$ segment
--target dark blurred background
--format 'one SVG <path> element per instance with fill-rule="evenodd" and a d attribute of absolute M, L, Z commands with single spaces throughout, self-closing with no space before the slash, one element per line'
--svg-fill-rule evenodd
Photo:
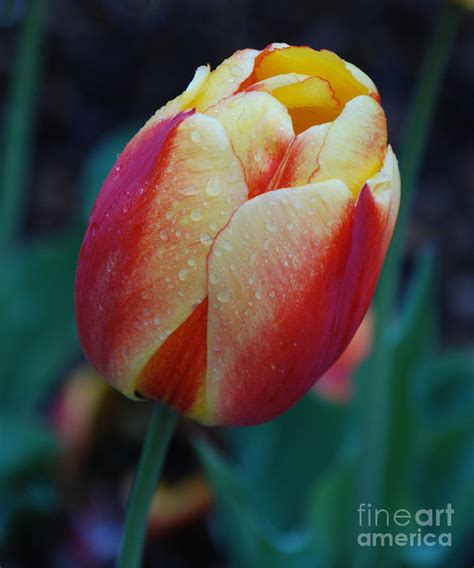
<path fill-rule="evenodd" d="M 39 80 L 33 85 L 32 136 L 22 163 L 24 183 L 16 253 L 4 258 L 5 281 L 0 288 L 0 308 L 6 322 L 1 341 L 6 350 L 0 370 L 13 387 L 1 394 L 7 412 L 39 407 L 41 415 L 53 415 L 64 402 L 57 390 L 82 362 L 72 325 L 72 284 L 79 243 L 93 199 L 118 151 L 153 112 L 184 89 L 199 64 L 210 63 L 212 68 L 237 49 L 244 47 L 262 48 L 272 41 L 331 49 L 369 74 L 379 89 L 388 120 L 390 142 L 398 154 L 416 79 L 441 1 L 430 0 L 347 1 L 279 0 L 53 0 L 43 3 L 46 22 L 40 57 L 35 59 Z M 63 465 L 51 485 L 51 466 L 43 467 L 44 455 L 49 455 L 43 439 L 31 441 L 32 426 L 8 422 L 0 452 L 13 456 L 7 467 L 0 459 L 0 485 L 6 480 L 0 508 L 0 540 L 7 538 L 7 545 L 0 557 L 2 567 L 95 568 L 112 565 L 122 522 L 125 489 L 138 455 L 149 408 L 110 396 L 95 431 L 74 444 L 94 444 L 83 464 Z M 416 198 L 406 254 L 407 275 L 417 252 L 428 245 L 436 256 L 435 295 L 444 347 L 474 347 L 474 261 L 473 248 L 474 192 L 473 98 L 474 92 L 474 32 L 472 15 L 462 20 L 436 111 Z M 225 555 L 214 543 L 219 540 L 219 527 L 202 522 L 176 535 L 158 529 L 159 538 L 148 543 L 146 566 L 193 566 L 197 554 L 206 566 L 228 566 Z M 26 0 L 0 0 L 0 150 L 5 153 L 5 124 L 13 108 L 8 93 L 15 72 L 22 25 L 28 4 Z M 197 468 L 188 440 L 196 427 L 184 421 L 179 427 L 164 474 L 167 481 L 179 480 Z M 298 418 L 290 413 L 285 424 L 299 437 Z M 19 386 L 33 376 L 33 396 Z M 472 537 L 463 546 L 464 555 L 472 559 Z M 16 468 L 34 463 L 35 470 L 19 475 Z M 25 288 L 25 302 L 13 297 L 16 290 Z M 28 327 L 32 308 L 38 311 L 36 322 Z M 89 395 L 75 394 L 86 409 Z M 30 444 L 35 453 L 16 453 Z M 13 432 L 9 445 L 4 444 L 9 432 Z M 77 431 L 87 427 L 79 420 Z"/>

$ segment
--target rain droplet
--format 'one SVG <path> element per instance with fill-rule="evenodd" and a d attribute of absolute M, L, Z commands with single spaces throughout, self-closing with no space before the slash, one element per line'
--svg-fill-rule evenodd
<path fill-rule="evenodd" d="M 196 265 L 196 262 L 194 258 L 190 258 L 189 260 L 188 258 L 187 264 L 192 267 Z"/>
<path fill-rule="evenodd" d="M 161 230 L 160 233 L 160 238 L 162 241 L 166 241 L 168 238 L 168 231 L 166 230 Z"/>
<path fill-rule="evenodd" d="M 154 316 L 153 322 L 157 327 L 160 326 L 161 322 L 161 318 L 157 316 L 155 318 Z"/>
<path fill-rule="evenodd" d="M 250 266 L 254 266 L 257 260 L 257 254 L 258 253 L 254 252 L 250 254 L 249 259 L 249 264 Z"/>
<path fill-rule="evenodd" d="M 211 236 L 207 233 L 204 232 L 200 234 L 200 242 L 204 245 L 209 246 L 212 244 L 212 240 Z"/>
<path fill-rule="evenodd" d="M 288 223 L 287 225 L 287 229 L 291 231 L 292 230 L 294 229 L 294 224 L 292 223 Z"/>
<path fill-rule="evenodd" d="M 129 199 L 127 199 L 124 204 L 122 210 L 125 215 L 130 209 L 131 205 L 131 200 Z"/>
<path fill-rule="evenodd" d="M 268 221 L 265 223 L 265 227 L 268 231 L 272 232 L 276 232 L 278 231 L 278 227 L 277 226 L 274 222 Z"/>
<path fill-rule="evenodd" d="M 223 242 L 223 248 L 227 251 L 228 251 L 232 250 L 233 246 L 231 242 L 226 240 L 224 241 Z"/>
<path fill-rule="evenodd" d="M 185 281 L 187 278 L 188 274 L 188 270 L 186 269 L 181 269 L 179 272 L 178 277 L 181 281 Z"/>
<path fill-rule="evenodd" d="M 265 239 L 263 243 L 264 249 L 266 251 L 268 251 L 270 246 L 270 239 Z"/>
<path fill-rule="evenodd" d="M 255 297 L 258 301 L 259 300 L 262 298 L 262 295 L 260 291 L 258 289 L 255 293 Z"/>
<path fill-rule="evenodd" d="M 222 185 L 221 178 L 218 176 L 213 176 L 207 183 L 205 189 L 205 194 L 210 197 L 213 197 L 217 196 L 222 193 Z"/>
<path fill-rule="evenodd" d="M 229 301 L 230 299 L 230 294 L 228 290 L 224 290 L 220 292 L 219 292 L 217 296 L 217 298 L 221 303 L 225 303 Z"/>
<path fill-rule="evenodd" d="M 183 195 L 188 196 L 192 196 L 198 194 L 198 190 L 193 186 L 188 186 L 186 187 L 181 189 L 180 192 Z"/>
<path fill-rule="evenodd" d="M 243 72 L 242 68 L 240 66 L 236 65 L 232 65 L 229 71 L 231 76 L 235 78 L 239 78 L 242 76 Z"/>
<path fill-rule="evenodd" d="M 191 213 L 191 215 L 190 216 L 192 221 L 197 222 L 201 220 L 203 218 L 199 209 L 194 209 Z"/>
<path fill-rule="evenodd" d="M 212 272 L 211 274 L 210 272 L 210 282 L 214 284 L 216 284 L 218 282 L 218 278 L 216 274 L 217 273 Z"/>
<path fill-rule="evenodd" d="M 193 131 L 191 135 L 191 140 L 196 143 L 198 143 L 202 141 L 202 137 L 199 131 Z"/>

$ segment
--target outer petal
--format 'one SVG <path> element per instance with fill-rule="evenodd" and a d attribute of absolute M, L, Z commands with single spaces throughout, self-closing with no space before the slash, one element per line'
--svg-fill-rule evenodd
<path fill-rule="evenodd" d="M 246 92 L 227 98 L 208 110 L 207 114 L 216 118 L 222 123 L 228 134 L 235 152 L 243 166 L 249 191 L 249 198 L 267 190 L 269 182 L 275 173 L 287 151 L 294 137 L 292 122 L 287 110 L 283 105 L 270 95 L 264 92 Z"/>
<path fill-rule="evenodd" d="M 344 61 L 345 66 L 347 70 L 349 70 L 353 77 L 367 88 L 368 94 L 380 103 L 380 97 L 377 89 L 374 83 L 370 77 L 356 66 L 349 62 Z"/>
<path fill-rule="evenodd" d="M 196 70 L 193 78 L 183 93 L 178 96 L 156 111 L 156 112 L 148 121 L 143 128 L 147 128 L 151 126 L 155 123 L 166 118 L 171 118 L 182 111 L 191 109 L 195 100 L 201 91 L 210 73 L 209 66 L 199 66 Z"/>
<path fill-rule="evenodd" d="M 322 181 L 330 179 L 340 179 L 346 183 L 356 198 L 365 181 L 381 168 L 386 150 L 387 142 L 386 119 L 382 108 L 373 98 L 366 96 L 359 96 L 348 102 L 340 115 L 332 123 L 314 126 L 299 135 L 291 147 L 277 177 L 272 183 L 272 187 L 293 187 L 316 181 Z"/>
<path fill-rule="evenodd" d="M 136 375 L 172 332 L 184 323 L 194 309 L 207 296 L 206 277 L 206 260 L 213 237 L 227 222 L 232 213 L 248 197 L 241 167 L 233 152 L 223 127 L 213 118 L 197 114 L 182 113 L 173 119 L 150 123 L 135 136 L 117 161 L 96 202 L 80 255 L 76 284 L 76 307 L 78 327 L 85 352 L 94 367 L 128 396 L 134 396 Z"/>
<path fill-rule="evenodd" d="M 236 92 L 239 88 L 243 81 L 247 79 L 253 70 L 255 58 L 260 52 L 252 49 L 244 49 L 237 51 L 218 66 L 215 70 L 211 72 L 205 83 L 201 92 L 194 102 L 194 106 L 198 111 L 203 112 L 211 106 Z"/>
<path fill-rule="evenodd" d="M 289 190 L 284 189 L 261 195 L 243 205 L 216 239 L 209 260 L 209 310 L 207 400 L 216 422 L 227 424 L 253 424 L 270 419 L 292 405 L 339 357 L 356 331 L 370 303 L 392 230 L 399 189 L 395 158 L 390 151 L 386 158 L 395 173 L 382 202 L 375 188 L 365 187 L 356 206 L 348 189 L 342 182 L 334 180 Z"/>

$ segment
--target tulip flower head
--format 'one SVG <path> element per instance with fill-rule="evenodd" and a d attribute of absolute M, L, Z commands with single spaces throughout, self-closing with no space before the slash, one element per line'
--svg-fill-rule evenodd
<path fill-rule="evenodd" d="M 236 52 L 211 72 L 208 67 L 200 66 L 186 91 L 160 109 L 130 141 L 109 174 L 96 201 L 81 250 L 76 279 L 76 318 L 84 353 L 95 368 L 129 398 L 159 399 L 185 414 L 207 424 L 251 425 L 273 418 L 295 403 L 341 355 L 359 326 L 369 306 L 397 216 L 400 185 L 397 161 L 387 141 L 386 120 L 375 85 L 363 72 L 331 52 L 274 43 L 262 51 L 247 49 Z"/>

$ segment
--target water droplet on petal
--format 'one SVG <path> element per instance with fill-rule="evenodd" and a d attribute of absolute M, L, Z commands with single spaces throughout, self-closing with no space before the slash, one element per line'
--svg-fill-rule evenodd
<path fill-rule="evenodd" d="M 240 66 L 236 65 L 232 65 L 230 68 L 229 72 L 231 76 L 235 78 L 239 78 L 242 76 L 243 72 L 242 68 Z"/>
<path fill-rule="evenodd" d="M 130 209 L 131 205 L 131 200 L 129 199 L 127 199 L 123 205 L 123 206 L 122 210 L 125 215 Z"/>
<path fill-rule="evenodd" d="M 268 221 L 265 223 L 265 227 L 268 231 L 272 232 L 276 232 L 278 231 L 278 227 L 277 226 L 274 222 Z"/>
<path fill-rule="evenodd" d="M 168 231 L 166 230 L 161 230 L 160 233 L 160 238 L 162 241 L 166 241 L 168 238 Z"/>
<path fill-rule="evenodd" d="M 181 189 L 180 192 L 182 195 L 189 196 L 197 195 L 198 194 L 198 190 L 193 186 L 188 186 Z"/>
<path fill-rule="evenodd" d="M 219 292 L 217 296 L 217 298 L 221 303 L 225 303 L 229 301 L 230 299 L 230 293 L 228 290 L 224 290 L 220 292 Z"/>
<path fill-rule="evenodd" d="M 212 242 L 213 242 L 211 236 L 207 233 L 204 232 L 200 234 L 200 241 L 203 245 L 210 246 L 211 246 Z"/>
<path fill-rule="evenodd" d="M 205 194 L 210 197 L 214 197 L 219 195 L 221 194 L 223 189 L 222 186 L 222 182 L 220 177 L 216 175 L 216 176 L 211 177 L 209 181 L 207 183 L 205 189 Z"/>
<path fill-rule="evenodd" d="M 190 216 L 192 221 L 197 222 L 201 220 L 203 218 L 199 209 L 194 209 L 191 213 L 191 215 Z"/>
<path fill-rule="evenodd" d="M 181 269 L 179 272 L 178 277 L 181 281 L 185 281 L 187 278 L 188 274 L 188 270 L 186 269 Z"/>
<path fill-rule="evenodd" d="M 191 140 L 196 143 L 197 143 L 201 142 L 202 138 L 201 134 L 197 131 L 193 131 L 191 135 Z"/>
<path fill-rule="evenodd" d="M 259 300 L 262 298 L 262 295 L 260 291 L 258 289 L 255 293 L 255 297 L 258 301 Z"/>

